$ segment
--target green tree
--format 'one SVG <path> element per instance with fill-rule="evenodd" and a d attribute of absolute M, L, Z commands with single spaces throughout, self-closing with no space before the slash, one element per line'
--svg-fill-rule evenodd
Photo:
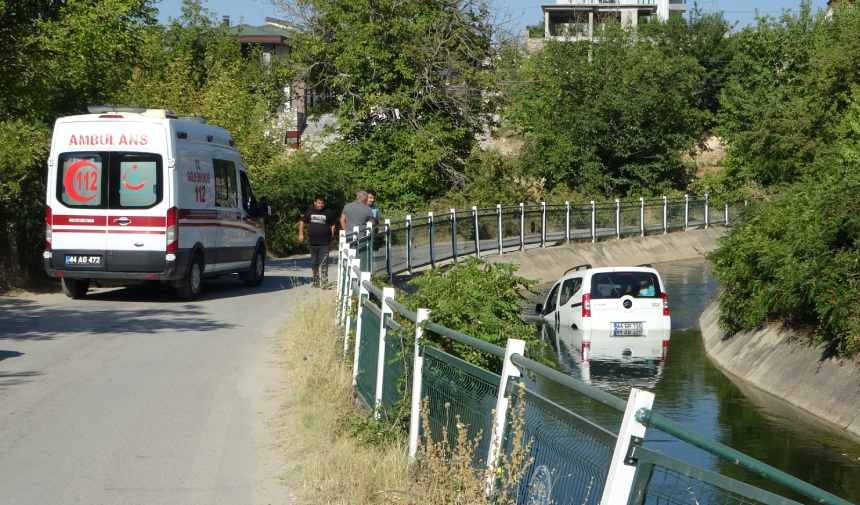
<path fill-rule="evenodd" d="M 487 7 L 481 0 L 418 0 L 406 2 L 398 0 L 284 0 L 283 7 L 308 27 L 306 32 L 297 34 L 292 59 L 295 81 L 301 81 L 321 95 L 332 97 L 324 106 L 335 111 L 339 121 L 340 143 L 334 147 L 362 186 L 377 188 L 381 201 L 400 208 L 413 208 L 442 193 L 446 187 L 463 183 L 462 169 L 479 133 L 483 132 L 491 104 L 479 91 L 490 88 L 493 75 L 482 68 L 490 60 L 492 27 L 486 23 Z"/>
<path fill-rule="evenodd" d="M 548 190 L 563 184 L 586 194 L 598 196 L 653 195 L 686 186 L 688 169 L 681 159 L 681 153 L 694 147 L 702 134 L 709 113 L 696 109 L 695 95 L 701 91 L 701 68 L 693 57 L 682 55 L 667 57 L 647 39 L 642 39 L 634 32 L 624 30 L 616 23 L 607 25 L 599 43 L 547 41 L 546 46 L 521 63 L 515 61 L 511 65 L 520 68 L 512 72 L 514 83 L 508 90 L 510 104 L 504 115 L 526 136 L 521 158 L 525 172 L 545 179 Z"/>

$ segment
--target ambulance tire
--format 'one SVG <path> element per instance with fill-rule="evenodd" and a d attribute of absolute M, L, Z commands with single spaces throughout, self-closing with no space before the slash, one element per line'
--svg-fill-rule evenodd
<path fill-rule="evenodd" d="M 70 298 L 75 299 L 81 299 L 85 297 L 90 285 L 90 281 L 85 279 L 84 280 L 67 278 L 62 278 L 61 282 L 64 294 Z"/>
<path fill-rule="evenodd" d="M 195 255 L 192 259 L 187 272 L 180 285 L 176 288 L 176 292 L 179 299 L 185 301 L 192 301 L 197 300 L 202 289 L 202 281 L 204 268 L 201 260 L 199 256 Z"/>
<path fill-rule="evenodd" d="M 263 248 L 258 248 L 256 249 L 250 270 L 240 275 L 240 277 L 248 287 L 259 287 L 263 282 L 265 271 L 265 253 Z"/>

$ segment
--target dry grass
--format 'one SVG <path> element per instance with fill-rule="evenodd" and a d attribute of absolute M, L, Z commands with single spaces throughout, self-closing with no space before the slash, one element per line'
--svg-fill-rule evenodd
<path fill-rule="evenodd" d="M 286 483 L 298 496 L 302 503 L 351 504 L 400 503 L 409 496 L 395 490 L 409 489 L 411 482 L 406 443 L 379 447 L 363 445 L 343 431 L 345 420 L 350 418 L 355 410 L 352 401 L 352 368 L 342 357 L 341 331 L 334 323 L 334 297 L 331 290 L 303 297 L 295 309 L 279 340 L 288 385 L 284 393 L 279 440 L 289 466 L 283 477 Z"/>

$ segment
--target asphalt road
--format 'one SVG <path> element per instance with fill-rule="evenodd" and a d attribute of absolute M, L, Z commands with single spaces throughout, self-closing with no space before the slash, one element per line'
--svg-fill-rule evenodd
<path fill-rule="evenodd" d="M 309 259 L 268 260 L 265 282 L 258 288 L 248 288 L 234 275 L 205 282 L 200 301 L 182 303 L 156 285 L 92 290 L 85 300 L 69 300 L 61 292 L 0 297 L 0 504 L 263 504 L 292 502 L 289 491 L 277 481 L 285 466 L 274 446 L 272 423 L 279 407 L 274 393 L 283 387 L 273 339 L 298 295 L 309 290 Z"/>

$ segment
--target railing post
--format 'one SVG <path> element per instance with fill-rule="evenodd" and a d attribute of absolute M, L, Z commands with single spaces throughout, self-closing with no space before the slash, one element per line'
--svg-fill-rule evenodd
<path fill-rule="evenodd" d="M 640 198 L 640 226 L 641 236 L 645 236 L 646 232 L 645 227 L 645 207 L 644 198 Z"/>
<path fill-rule="evenodd" d="M 617 239 L 621 239 L 620 213 L 620 201 L 619 199 L 615 199 L 616 209 L 616 235 Z"/>
<path fill-rule="evenodd" d="M 630 393 L 621 427 L 618 436 L 616 446 L 612 454 L 610 465 L 604 487 L 603 494 L 600 500 L 601 505 L 627 505 L 637 468 L 635 461 L 631 462 L 626 460 L 630 444 L 641 444 L 647 427 L 636 420 L 636 413 L 643 408 L 649 409 L 654 400 L 654 394 L 644 390 L 633 388 Z"/>
<path fill-rule="evenodd" d="M 544 248 L 546 247 L 546 203 L 541 201 L 541 247 Z"/>
<path fill-rule="evenodd" d="M 475 254 L 476 258 L 480 258 L 480 244 L 479 223 L 477 207 L 473 206 L 472 208 L 474 220 L 475 244 L 475 248 L 476 252 Z"/>
<path fill-rule="evenodd" d="M 344 254 L 346 249 L 345 231 L 340 229 L 338 239 L 338 268 L 337 291 L 337 300 L 340 301 L 342 295 L 343 283 Z"/>
<path fill-rule="evenodd" d="M 566 243 L 570 244 L 570 202 L 566 200 L 565 205 L 565 237 Z"/>
<path fill-rule="evenodd" d="M 520 247 L 520 251 L 523 251 L 525 243 L 524 242 L 525 226 L 524 221 L 525 223 L 525 216 L 524 203 L 521 202 L 519 205 L 520 211 L 520 230 L 519 237 Z"/>
<path fill-rule="evenodd" d="M 428 220 L 430 244 L 430 260 L 431 268 L 435 268 L 435 226 L 434 217 L 432 212 L 428 212 Z"/>
<path fill-rule="evenodd" d="M 709 226 L 709 195 L 705 193 L 705 205 L 704 220 L 705 222 L 704 227 L 707 229 Z"/>
<path fill-rule="evenodd" d="M 412 272 L 413 254 L 412 246 L 413 242 L 412 237 L 412 218 L 411 214 L 406 216 L 407 226 L 407 269 L 409 276 L 412 276 Z"/>
<path fill-rule="evenodd" d="M 591 200 L 591 230 L 592 242 L 596 242 L 596 211 L 595 202 Z"/>
<path fill-rule="evenodd" d="M 372 221 L 367 221 L 366 236 L 368 237 L 366 246 L 367 256 L 367 272 L 374 272 L 372 263 L 373 255 L 373 245 L 375 234 L 374 227 Z"/>
<path fill-rule="evenodd" d="M 729 205 L 728 201 L 726 201 L 724 209 L 724 225 L 727 226 L 729 225 Z"/>
<path fill-rule="evenodd" d="M 450 209 L 451 213 L 451 222 L 452 230 L 451 234 L 452 238 L 452 256 L 454 263 L 458 262 L 457 238 L 456 219 L 456 212 L 454 208 Z"/>
<path fill-rule="evenodd" d="M 487 460 L 487 486 L 489 491 L 493 487 L 499 458 L 502 451 L 502 446 L 508 415 L 509 402 L 506 392 L 508 382 L 511 377 L 521 378 L 522 374 L 521 370 L 511 361 L 511 355 L 516 354 L 525 355 L 525 341 L 509 338 L 506 345 L 506 350 L 502 369 L 495 410 L 495 418 L 492 432 Z"/>
<path fill-rule="evenodd" d="M 684 195 L 685 205 L 684 229 L 684 230 L 688 232 L 689 224 L 689 196 L 686 194 Z"/>
<path fill-rule="evenodd" d="M 663 233 L 666 234 L 668 233 L 668 206 L 667 197 L 663 195 Z"/>
<path fill-rule="evenodd" d="M 385 302 L 386 299 L 395 297 L 395 292 L 394 288 L 386 287 L 382 289 L 382 294 L 380 306 L 381 310 L 378 356 L 377 363 L 376 387 L 375 402 L 376 407 L 375 412 L 375 417 L 379 420 L 383 408 L 382 393 L 383 395 L 384 379 L 385 363 L 387 344 L 386 338 L 387 332 L 385 324 L 387 319 L 393 318 L 393 310 Z"/>
<path fill-rule="evenodd" d="M 497 207 L 497 227 L 498 235 L 497 233 L 498 245 L 498 254 L 503 256 L 503 242 L 502 219 L 502 211 L 501 204 L 497 204 L 496 209 Z"/>
<path fill-rule="evenodd" d="M 420 416 L 420 412 L 423 378 L 422 379 L 423 361 L 423 357 L 420 351 L 424 330 L 422 323 L 429 318 L 430 312 L 428 309 L 420 308 L 416 311 L 417 318 L 416 318 L 412 380 L 411 410 L 409 436 L 409 459 L 414 461 L 417 452 L 419 435 L 421 423 Z"/>
<path fill-rule="evenodd" d="M 392 236 L 390 219 L 385 219 L 386 233 L 386 268 L 388 275 L 388 282 L 393 284 L 393 277 L 391 255 L 391 238 Z"/>
<path fill-rule="evenodd" d="M 358 278 L 358 297 L 357 301 L 358 307 L 357 311 L 356 334 L 354 348 L 353 378 L 352 383 L 356 387 L 361 343 L 361 336 L 362 316 L 364 308 L 363 301 L 369 297 L 369 292 L 363 285 L 364 281 L 370 281 L 371 277 L 370 272 L 361 271 L 361 274 Z"/>
<path fill-rule="evenodd" d="M 348 336 L 351 324 L 351 318 L 349 315 L 352 305 L 352 300 L 354 283 L 358 278 L 352 268 L 360 263 L 357 257 L 357 248 L 351 247 L 348 252 L 347 271 L 345 291 L 345 295 L 343 299 L 342 316 L 345 322 L 344 337 L 344 355 L 346 355 L 348 348 Z"/>

